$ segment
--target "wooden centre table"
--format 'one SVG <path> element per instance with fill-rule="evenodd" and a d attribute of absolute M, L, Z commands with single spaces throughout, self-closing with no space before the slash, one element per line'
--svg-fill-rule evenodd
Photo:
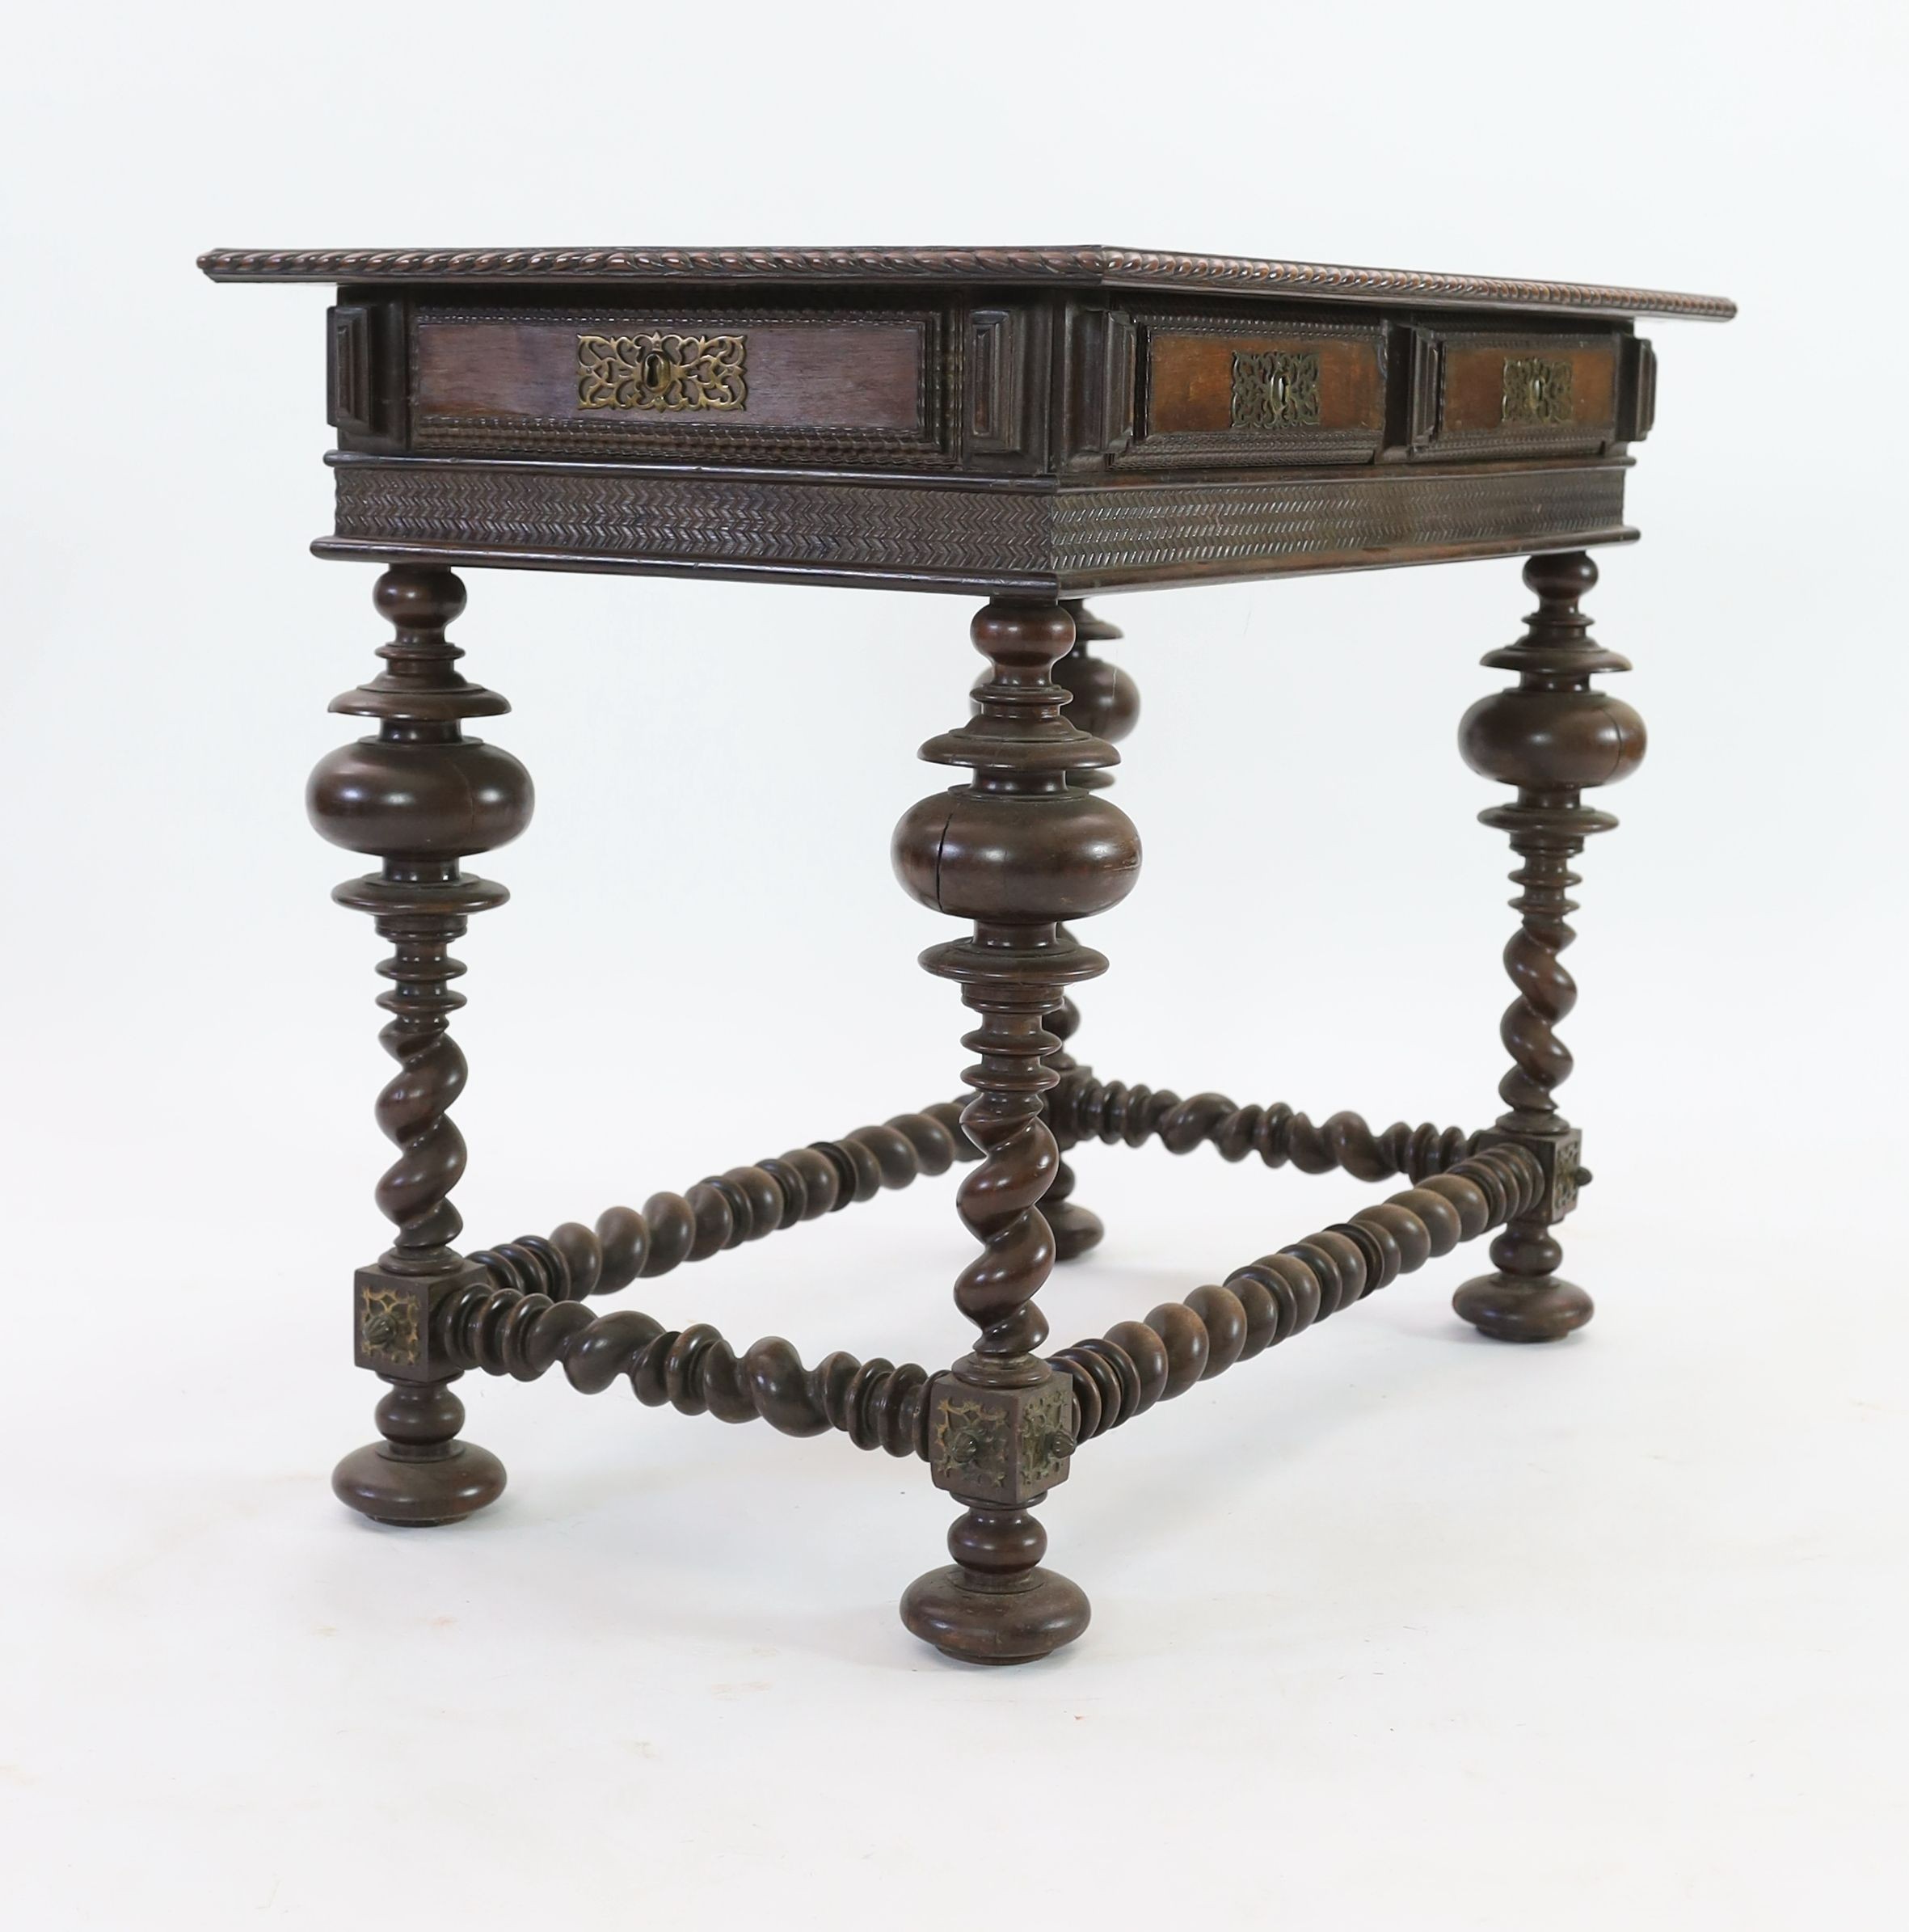
<path fill-rule="evenodd" d="M 394 629 L 379 672 L 331 704 L 373 729 L 318 765 L 307 799 L 319 833 L 378 864 L 335 892 L 390 944 L 382 1044 L 398 1065 L 377 1112 L 398 1154 L 377 1189 L 393 1242 L 352 1284 L 356 1361 L 390 1385 L 376 1410 L 381 1439 L 339 1465 L 336 1494 L 381 1524 L 445 1525 L 495 1501 L 506 1479 L 497 1458 L 460 1436 L 459 1374 L 564 1375 L 586 1392 L 626 1377 L 643 1403 L 920 1457 L 958 1505 L 948 1566 L 918 1578 L 901 1600 L 907 1627 L 954 1659 L 1001 1664 L 1047 1656 L 1087 1627 L 1085 1594 L 1041 1561 L 1047 1538 L 1034 1512 L 1085 1445 L 1492 1229 L 1491 1268 L 1456 1291 L 1457 1313 L 1504 1341 L 1556 1340 L 1590 1318 L 1554 1235 L 1587 1181 L 1579 1133 L 1559 1112 L 1574 858 L 1612 819 L 1582 797 L 1636 768 L 1646 743 L 1637 714 L 1591 681 L 1627 664 L 1588 635 L 1592 546 L 1625 542 L 1624 479 L 1654 414 L 1656 363 L 1637 317 L 1727 320 L 1727 300 L 1632 289 L 1083 247 L 214 251 L 200 264 L 215 281 L 336 284 L 327 361 L 337 514 L 320 556 L 380 562 L 374 602 Z M 966 1104 L 938 1103 L 554 1230 L 466 1253 L 452 1195 L 466 1159 L 450 1110 L 465 1082 L 450 945 L 506 891 L 462 866 L 525 829 L 533 793 L 519 761 L 463 729 L 508 706 L 461 674 L 445 630 L 464 608 L 466 566 L 719 576 L 950 592 L 984 599 L 971 633 L 989 669 L 966 720 L 921 749 L 967 777 L 904 813 L 891 850 L 904 888 L 971 929 L 922 955 L 974 1015 Z M 1515 554 L 1537 602 L 1522 638 L 1483 659 L 1516 680 L 1465 714 L 1461 753 L 1511 794 L 1481 814 L 1518 855 L 1502 1115 L 1481 1129 L 1367 1123 L 1102 1081 L 1072 1057 L 1073 989 L 1107 964 L 1071 928 L 1123 898 L 1137 878 L 1140 846 L 1106 776 L 1138 712 L 1133 682 L 1094 649 L 1120 635 L 1082 599 L 1119 590 Z M 587 1301 L 964 1163 L 957 1210 L 979 1248 L 953 1289 L 974 1346 L 942 1371 L 833 1353 L 809 1368 L 781 1338 L 737 1349 L 709 1325 L 674 1330 L 634 1310 L 596 1314 Z M 1039 1294 L 1052 1268 L 1101 1240 L 1063 1155 L 1089 1138 L 1411 1183 L 1152 1313 L 1049 1355 Z"/>

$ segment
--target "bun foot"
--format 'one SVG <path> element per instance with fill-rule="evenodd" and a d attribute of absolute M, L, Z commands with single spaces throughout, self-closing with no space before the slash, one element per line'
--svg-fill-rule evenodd
<path fill-rule="evenodd" d="M 1040 1204 L 1040 1213 L 1052 1234 L 1056 1261 L 1066 1262 L 1098 1246 L 1105 1234 L 1104 1225 L 1098 1214 L 1072 1201 L 1077 1177 L 1064 1158 L 1057 1163 L 1055 1175 Z M 1069 1003 L 1064 1015 L 1049 1015 L 1049 1027 L 1070 1033 L 1077 1020 Z"/>
<path fill-rule="evenodd" d="M 1595 1305 L 1586 1290 L 1556 1276 L 1528 1279 L 1500 1272 L 1476 1278 L 1463 1284 L 1453 1296 L 1453 1306 L 1457 1314 L 1492 1339 L 1512 1342 L 1542 1342 L 1560 1339 L 1590 1321 Z"/>
<path fill-rule="evenodd" d="M 956 1563 L 920 1577 L 904 1592 L 900 1605 L 903 1622 L 910 1631 L 956 1661 L 985 1664 L 1008 1664 L 1037 1661 L 1080 1637 L 1089 1625 L 1090 1609 L 1085 1594 L 1072 1580 L 1039 1566 L 1047 1545 L 1046 1530 L 1026 1508 L 971 1504 L 948 1533 L 948 1547 Z"/>
<path fill-rule="evenodd" d="M 1041 1211 L 1050 1228 L 1053 1238 L 1056 1261 L 1064 1263 L 1087 1252 L 1102 1242 L 1105 1231 L 1103 1222 L 1094 1212 L 1069 1201 L 1056 1204 L 1043 1202 Z"/>
<path fill-rule="evenodd" d="M 456 1438 L 465 1417 L 464 1406 L 445 1383 L 395 1383 L 377 1406 L 376 1419 L 386 1440 L 357 1449 L 342 1460 L 333 1472 L 332 1487 L 339 1500 L 373 1521 L 397 1527 L 432 1526 L 461 1520 L 497 1500 L 506 1487 L 505 1467 L 491 1451 Z"/>
<path fill-rule="evenodd" d="M 433 1526 L 461 1520 L 495 1500 L 507 1486 L 505 1468 L 495 1456 L 477 1445 L 459 1441 L 428 1461 L 399 1455 L 390 1443 L 366 1445 L 343 1458 L 333 1473 L 332 1488 L 338 1499 L 376 1522 L 400 1527 Z"/>
<path fill-rule="evenodd" d="M 902 1621 L 909 1630 L 956 1662 L 1000 1665 L 1030 1663 L 1047 1656 L 1080 1637 L 1089 1626 L 1091 1609 L 1084 1591 L 1067 1577 L 1038 1567 L 1015 1579 L 1012 1587 L 1005 1588 L 954 1564 L 925 1574 L 908 1588 L 901 1601 Z"/>

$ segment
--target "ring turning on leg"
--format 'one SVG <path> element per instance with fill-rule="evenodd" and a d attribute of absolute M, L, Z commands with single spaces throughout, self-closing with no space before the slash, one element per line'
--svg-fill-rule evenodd
<path fill-rule="evenodd" d="M 1558 957 L 1575 936 L 1566 917 L 1576 909 L 1567 892 L 1579 881 L 1569 867 L 1589 836 L 1616 825 L 1614 817 L 1582 804 L 1582 790 L 1623 779 L 1640 764 L 1646 744 L 1642 721 L 1629 705 L 1590 686 L 1593 673 L 1629 670 L 1628 660 L 1592 642 L 1578 600 L 1598 581 L 1595 564 L 1582 552 L 1533 556 L 1523 569 L 1524 583 L 1540 600 L 1523 639 L 1485 657 L 1485 665 L 1517 671 L 1519 684 L 1474 703 L 1460 724 L 1460 751 L 1473 770 L 1517 788 L 1515 801 L 1481 812 L 1482 822 L 1507 832 L 1521 863 L 1511 875 L 1520 892 L 1511 903 L 1522 917 L 1503 959 L 1518 993 L 1502 1019 L 1500 1036 L 1514 1062 L 1498 1087 L 1507 1109 L 1485 1141 L 1511 1141 L 1532 1151 L 1546 1173 L 1545 1196 L 1535 1211 L 1512 1220 L 1490 1250 L 1497 1272 L 1466 1282 L 1453 1298 L 1456 1312 L 1494 1339 L 1524 1342 L 1559 1339 L 1590 1320 L 1594 1305 L 1584 1290 L 1555 1275 L 1562 1252 L 1549 1230 L 1572 1210 L 1582 1182 L 1579 1137 L 1553 1103 L 1554 1090 L 1572 1071 L 1572 1057 L 1554 1030 L 1576 1003 L 1576 985 Z"/>
<path fill-rule="evenodd" d="M 377 968 L 390 984 L 378 1002 L 391 1015 L 379 1039 L 399 1069 L 377 1099 L 377 1120 L 399 1154 L 377 1186 L 378 1207 L 397 1229 L 391 1247 L 353 1284 L 356 1360 L 394 1385 L 376 1411 L 383 1441 L 350 1454 L 334 1474 L 334 1490 L 342 1500 L 376 1521 L 415 1526 L 469 1516 L 503 1491 L 505 1472 L 494 1456 L 457 1439 L 464 1407 L 448 1386 L 457 1369 L 436 1358 L 432 1314 L 443 1295 L 489 1276 L 454 1250 L 462 1221 L 449 1199 L 466 1166 L 466 1144 L 448 1112 L 465 1085 L 467 1065 L 448 1027 L 464 999 L 450 984 L 465 968 L 447 950 L 466 930 L 469 915 L 504 902 L 504 888 L 461 871 L 460 858 L 508 843 L 529 825 L 533 799 L 529 774 L 514 757 L 461 734 L 461 720 L 507 711 L 504 699 L 466 681 L 454 668 L 462 652 L 444 635 L 466 603 L 459 579 L 443 569 L 394 566 L 378 579 L 374 601 L 397 630 L 381 675 L 333 701 L 331 710 L 377 719 L 377 733 L 327 756 L 312 774 L 306 800 L 313 825 L 331 842 L 381 858 L 381 871 L 337 888 L 338 902 L 369 913 L 394 954 Z"/>
<path fill-rule="evenodd" d="M 1037 1356 L 1048 1326 L 1034 1300 L 1056 1261 L 1055 1236 L 1039 1209 L 1060 1167 L 1059 1146 L 1045 1117 L 1044 1096 L 1060 1078 L 1051 1060 L 1062 1044 L 1044 1023 L 1063 1006 L 1069 985 L 1106 970 L 1102 956 L 1078 943 L 1063 923 L 1110 908 L 1131 889 L 1140 858 L 1132 825 L 1101 792 L 1069 781 L 1118 761 L 1112 746 L 1069 723 L 1052 668 L 1074 641 L 1073 619 L 1060 604 L 999 600 L 976 616 L 971 635 L 993 673 L 976 691 L 977 715 L 922 748 L 929 761 L 970 769 L 970 783 L 922 802 L 903 817 L 893 840 L 896 869 L 904 886 L 925 905 L 975 923 L 972 935 L 931 948 L 922 964 L 958 984 L 980 1023 L 963 1040 L 978 1059 L 963 1076 L 974 1091 L 961 1124 L 984 1157 L 961 1185 L 957 1209 L 982 1249 L 956 1281 L 956 1304 L 980 1331 L 974 1349 L 929 1389 L 929 1454 L 934 1481 L 967 1508 L 949 1535 L 954 1565 L 919 1578 L 903 1597 L 904 1622 L 946 1655 L 970 1662 L 1012 1664 L 1043 1656 L 1081 1635 L 1089 1618 L 1086 1597 L 1069 1580 L 1039 1567 L 1047 1538 L 1029 1512 L 1068 1473 L 1075 1416 L 1070 1379 Z"/>

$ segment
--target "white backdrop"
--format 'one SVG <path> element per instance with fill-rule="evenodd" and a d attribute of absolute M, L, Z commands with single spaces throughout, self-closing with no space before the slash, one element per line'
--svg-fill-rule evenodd
<path fill-rule="evenodd" d="M 1879 5 L 1258 7 L 585 9 L 41 6 L 16 21 L 4 70 L 6 502 L 0 1181 L 8 1251 L 0 1583 L 0 1880 L 21 1928 L 710 1924 L 1299 1921 L 1350 1928 L 1882 1926 L 1901 1820 L 1904 1444 L 1898 1114 L 1903 677 L 1895 558 L 1901 19 Z M 466 1382 L 470 1433 L 512 1470 L 504 1503 L 454 1532 L 378 1533 L 330 1500 L 330 1462 L 368 1435 L 373 1386 L 348 1366 L 348 1272 L 378 1248 L 375 937 L 326 894 L 352 867 L 303 825 L 303 774 L 352 728 L 323 706 L 371 668 L 370 572 L 308 557 L 328 517 L 318 289 L 213 289 L 192 268 L 207 246 L 790 242 L 1103 243 L 1633 282 L 1734 294 L 1731 327 L 1660 323 L 1661 418 L 1630 487 L 1641 546 L 1605 553 L 1593 609 L 1654 745 L 1584 862 L 1569 1106 L 1598 1178 L 1566 1242 L 1599 1320 L 1551 1350 L 1487 1345 L 1445 1307 L 1474 1250 L 1094 1449 L 1043 1513 L 1097 1621 L 1075 1652 L 1004 1677 L 947 1667 L 900 1632 L 892 1598 L 940 1555 L 948 1509 L 915 1466 L 572 1394 Z M 487 733 L 525 759 L 541 790 L 529 834 L 478 864 L 514 892 L 465 942 L 471 1238 L 535 1230 L 956 1090 L 959 1003 L 912 960 L 943 931 L 888 875 L 892 820 L 945 776 L 912 753 L 965 713 L 965 602 L 857 593 L 470 572 L 467 669 L 516 703 Z M 1088 934 L 1115 964 L 1085 994 L 1081 1049 L 1107 1077 L 1469 1126 L 1494 1112 L 1509 858 L 1452 739 L 1529 603 L 1512 562 L 1106 601 L 1145 702 L 1117 793 L 1147 842 L 1140 888 Z M 646 1288 L 660 1318 L 940 1363 L 963 1344 L 946 1289 L 967 1247 L 932 1183 Z M 1105 1249 L 1044 1296 L 1060 1341 L 1139 1313 L 1356 1205 L 1357 1187 L 1150 1151 L 1083 1153 L 1081 1195 L 1110 1221 Z"/>

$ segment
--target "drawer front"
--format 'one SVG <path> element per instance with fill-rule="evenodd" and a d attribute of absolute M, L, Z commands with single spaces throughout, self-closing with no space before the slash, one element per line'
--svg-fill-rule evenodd
<path fill-rule="evenodd" d="M 1140 390 L 1133 441 L 1119 460 L 1136 467 L 1262 466 L 1309 462 L 1357 463 L 1372 460 L 1383 441 L 1385 420 L 1386 346 L 1384 331 L 1284 323 L 1255 325 L 1139 315 Z"/>
<path fill-rule="evenodd" d="M 420 306 L 411 328 L 411 447 L 423 452 L 517 453 L 669 460 L 705 455 L 759 460 L 814 461 L 862 456 L 920 462 L 946 459 L 941 361 L 943 319 L 934 312 L 648 312 L 623 309 L 523 311 Z"/>
<path fill-rule="evenodd" d="M 1414 451 L 1444 457 L 1598 453 L 1617 437 L 1620 337 L 1615 335 L 1577 336 L 1468 332 L 1439 334 L 1423 340 L 1415 373 Z"/>

